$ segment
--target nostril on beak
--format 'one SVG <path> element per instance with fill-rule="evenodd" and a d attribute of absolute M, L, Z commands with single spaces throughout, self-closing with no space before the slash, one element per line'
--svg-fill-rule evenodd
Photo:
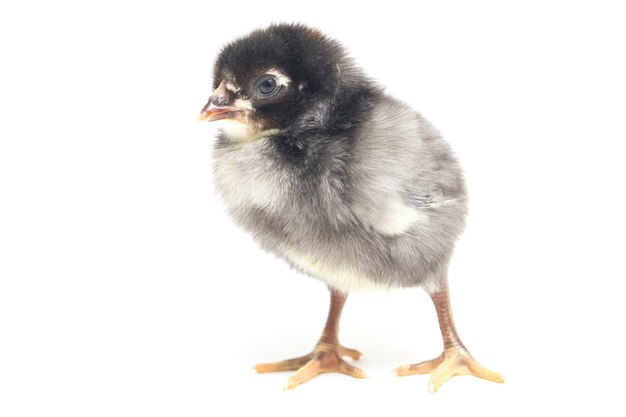
<path fill-rule="evenodd" d="M 212 100 L 213 104 L 219 107 L 221 107 L 225 105 L 226 103 L 226 99 L 225 97 L 220 95 L 221 96 L 215 96 L 211 97 L 211 102 Z"/>
<path fill-rule="evenodd" d="M 213 92 L 211 96 L 210 101 L 217 107 L 224 107 L 230 104 L 231 97 L 228 91 L 225 86 L 223 81 Z"/>

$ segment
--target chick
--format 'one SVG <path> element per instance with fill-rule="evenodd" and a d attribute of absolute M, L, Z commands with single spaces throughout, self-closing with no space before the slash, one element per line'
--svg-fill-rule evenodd
<path fill-rule="evenodd" d="M 447 268 L 456 240 L 462 230 L 466 211 L 466 192 L 459 164 L 439 132 L 416 111 L 388 95 L 356 66 L 339 43 L 316 30 L 300 24 L 278 24 L 254 32 L 223 47 L 214 67 L 213 93 L 199 116 L 204 121 L 223 120 L 214 151 L 214 171 L 217 189 L 235 223 L 251 233 L 260 246 L 305 273 L 326 283 L 330 291 L 330 311 L 321 338 L 310 354 L 285 361 L 256 365 L 257 373 L 295 370 L 287 388 L 293 388 L 324 372 L 338 372 L 362 379 L 365 373 L 341 359 L 344 355 L 356 360 L 362 355 L 357 351 L 343 347 L 338 340 L 338 322 L 348 294 L 353 291 L 421 287 L 430 295 L 437 313 L 444 344 L 443 353 L 435 359 L 398 368 L 397 375 L 432 373 L 428 388 L 433 392 L 454 375 L 467 374 L 502 383 L 502 377 L 479 364 L 463 345 L 454 326 L 448 294 Z"/>

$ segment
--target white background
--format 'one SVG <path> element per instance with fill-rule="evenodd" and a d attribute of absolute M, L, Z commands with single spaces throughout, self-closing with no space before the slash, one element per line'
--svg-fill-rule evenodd
<path fill-rule="evenodd" d="M 24 2 L 0 6 L 0 416 L 71 416 L 388 415 L 545 415 L 575 411 L 595 415 L 623 415 L 624 335 L 624 213 L 626 76 L 624 13 L 615 2 L 413 2 L 411 7 L 391 2 L 219 2 L 206 0 L 201 2 Z M 210 94 L 211 65 L 221 45 L 257 27 L 281 20 L 308 22 L 343 42 L 364 68 L 394 95 L 413 105 L 444 132 L 464 166 L 471 195 L 469 225 L 458 245 L 450 270 L 452 302 L 460 334 L 477 359 L 506 377 L 504 386 L 468 377 L 454 378 L 433 395 L 426 393 L 428 376 L 390 377 L 393 368 L 439 355 L 442 346 L 435 315 L 427 295 L 418 290 L 378 294 L 355 294 L 348 300 L 342 322 L 341 341 L 365 353 L 359 365 L 373 378 L 359 381 L 340 375 L 324 375 L 292 391 L 282 392 L 289 374 L 256 375 L 249 369 L 256 363 L 305 354 L 313 347 L 324 323 L 328 300 L 324 284 L 300 275 L 256 247 L 249 237 L 231 224 L 213 191 L 209 156 L 216 127 L 197 123 L 196 116 Z"/>

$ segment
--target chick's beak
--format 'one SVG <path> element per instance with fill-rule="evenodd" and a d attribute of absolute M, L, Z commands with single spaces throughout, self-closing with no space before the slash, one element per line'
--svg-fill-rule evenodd
<path fill-rule="evenodd" d="M 233 97 L 222 82 L 219 86 L 213 93 L 206 105 L 204 106 L 199 115 L 199 121 L 205 121 L 210 122 L 219 120 L 236 118 L 242 116 L 246 110 L 232 105 Z"/>

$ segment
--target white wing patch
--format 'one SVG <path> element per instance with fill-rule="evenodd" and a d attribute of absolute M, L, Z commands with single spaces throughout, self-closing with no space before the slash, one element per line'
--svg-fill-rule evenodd
<path fill-rule="evenodd" d="M 381 232 L 388 235 L 397 235 L 405 233 L 415 226 L 428 221 L 428 214 L 406 204 L 398 198 L 389 198 L 385 203 L 377 218 L 373 222 L 372 226 Z"/>

